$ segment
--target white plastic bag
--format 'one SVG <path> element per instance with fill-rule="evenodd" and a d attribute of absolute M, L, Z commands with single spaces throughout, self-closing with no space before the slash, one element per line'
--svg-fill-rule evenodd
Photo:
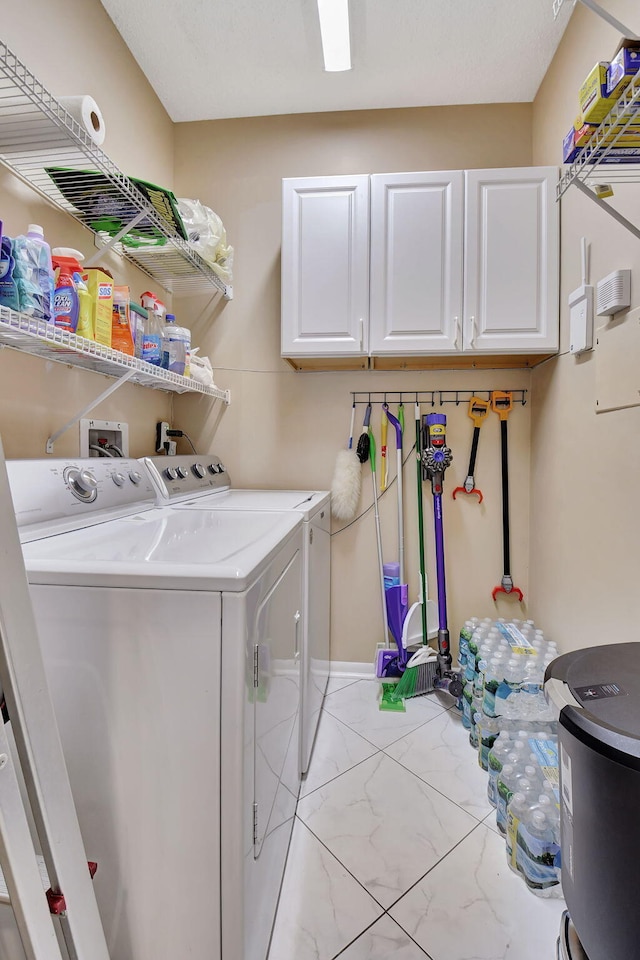
<path fill-rule="evenodd" d="M 211 362 L 208 357 L 201 357 L 197 355 L 199 348 L 194 348 L 191 353 L 190 362 L 191 378 L 205 386 L 214 386 L 214 380 Z"/>
<path fill-rule="evenodd" d="M 233 248 L 227 244 L 226 232 L 220 217 L 210 208 L 204 205 L 200 201 L 181 197 L 178 201 L 178 208 L 191 244 L 196 251 L 226 283 L 232 283 Z"/>

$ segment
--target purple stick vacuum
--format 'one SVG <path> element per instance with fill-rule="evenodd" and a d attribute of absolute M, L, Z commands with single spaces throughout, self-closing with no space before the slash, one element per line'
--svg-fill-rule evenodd
<path fill-rule="evenodd" d="M 443 518 L 442 505 L 443 480 L 445 471 L 452 461 L 453 455 L 451 449 L 446 446 L 446 415 L 433 413 L 424 416 L 424 430 L 422 456 L 423 473 L 424 479 L 430 480 L 434 502 L 434 524 L 439 622 L 438 639 L 438 677 L 454 697 L 460 696 L 462 689 L 459 674 L 452 669 L 447 613 Z"/>

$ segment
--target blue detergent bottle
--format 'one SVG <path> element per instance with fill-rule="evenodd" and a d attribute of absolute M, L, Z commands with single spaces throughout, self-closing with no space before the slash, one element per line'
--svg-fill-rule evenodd
<path fill-rule="evenodd" d="M 53 302 L 54 286 L 51 250 L 44 238 L 43 228 L 37 224 L 29 224 L 26 236 L 15 237 L 13 252 L 22 280 L 18 285 L 20 292 L 20 311 L 48 322 L 53 321 Z"/>
<path fill-rule="evenodd" d="M 13 243 L 11 238 L 2 235 L 2 221 L 0 221 L 0 305 L 19 311 L 20 307 L 19 292 L 15 275 L 15 259 L 13 255 Z"/>

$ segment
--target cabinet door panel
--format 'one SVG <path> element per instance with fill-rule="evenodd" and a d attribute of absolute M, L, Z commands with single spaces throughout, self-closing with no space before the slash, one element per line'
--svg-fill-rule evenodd
<path fill-rule="evenodd" d="M 515 168 L 517 169 L 466 171 L 465 293 L 465 351 L 506 352 L 550 352 L 558 349 L 558 211 L 555 199 L 556 168 Z"/>
<path fill-rule="evenodd" d="M 371 176 L 371 268 L 370 353 L 375 354 L 399 354 L 449 352 L 459 349 L 457 338 L 462 306 L 462 234 L 463 178 L 462 171 L 378 175 Z"/>
<path fill-rule="evenodd" d="M 286 356 L 366 354 L 368 321 L 369 180 L 367 176 L 283 180 L 282 290 L 282 354 Z"/>

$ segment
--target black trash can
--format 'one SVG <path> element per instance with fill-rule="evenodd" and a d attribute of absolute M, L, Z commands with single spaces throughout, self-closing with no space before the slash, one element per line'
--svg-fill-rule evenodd
<path fill-rule="evenodd" d="M 638 907 L 640 855 L 640 643 L 629 642 L 579 650 L 559 657 L 548 667 L 544 683 L 547 699 L 558 707 L 561 808 L 562 883 L 569 913 L 587 960 L 629 960 L 640 955 L 640 911 Z"/>

